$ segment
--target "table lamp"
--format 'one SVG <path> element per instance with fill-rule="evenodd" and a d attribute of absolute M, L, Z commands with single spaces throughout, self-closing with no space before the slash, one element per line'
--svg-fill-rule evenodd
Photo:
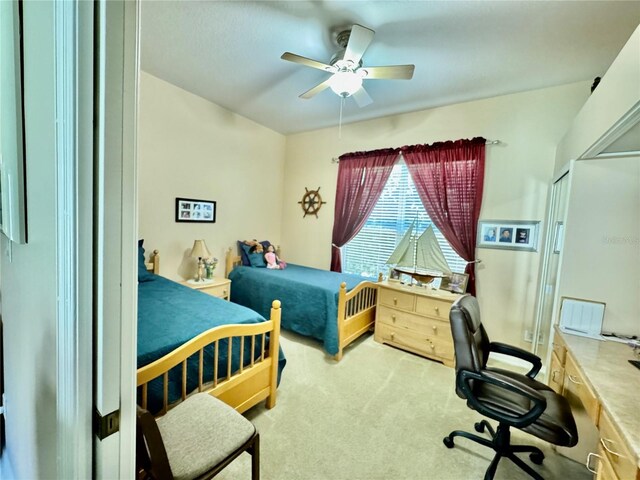
<path fill-rule="evenodd" d="M 202 239 L 198 240 L 195 240 L 190 256 L 198 258 L 198 262 L 197 273 L 195 280 L 197 282 L 203 281 L 203 277 L 204 265 L 203 258 L 211 257 L 211 254 L 208 250 L 205 241 Z"/>

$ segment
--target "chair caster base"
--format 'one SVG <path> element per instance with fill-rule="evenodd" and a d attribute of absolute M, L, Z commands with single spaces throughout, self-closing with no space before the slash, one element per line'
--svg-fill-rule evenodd
<path fill-rule="evenodd" d="M 529 454 L 529 460 L 530 458 L 531 462 L 537 465 L 541 465 L 543 462 L 544 458 L 544 454 L 536 452 Z"/>
<path fill-rule="evenodd" d="M 477 432 L 482 433 L 486 431 L 491 435 L 491 439 L 487 439 L 471 433 L 457 430 L 452 432 L 447 436 L 443 438 L 443 442 L 446 447 L 450 449 L 454 447 L 454 437 L 460 437 L 465 438 L 479 444 L 490 448 L 495 451 L 495 455 L 485 473 L 484 480 L 493 480 L 499 463 L 502 458 L 506 458 L 512 461 L 517 466 L 535 480 L 543 480 L 543 477 L 535 471 L 521 459 L 514 454 L 519 453 L 528 453 L 530 461 L 537 465 L 541 465 L 545 457 L 543 453 L 538 447 L 530 445 L 511 445 L 509 427 L 501 424 L 495 432 L 490 424 L 485 421 L 474 423 L 474 428 Z"/>

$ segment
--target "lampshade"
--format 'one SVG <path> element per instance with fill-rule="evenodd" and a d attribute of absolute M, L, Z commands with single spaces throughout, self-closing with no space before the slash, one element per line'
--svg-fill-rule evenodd
<path fill-rule="evenodd" d="M 207 258 L 212 256 L 208 250 L 205 241 L 202 239 L 198 240 L 195 240 L 190 256 L 194 257 L 203 258 Z"/>
<path fill-rule="evenodd" d="M 362 85 L 362 78 L 358 73 L 351 71 L 338 71 L 331 77 L 330 88 L 338 95 L 344 97 L 348 97 L 360 89 Z"/>

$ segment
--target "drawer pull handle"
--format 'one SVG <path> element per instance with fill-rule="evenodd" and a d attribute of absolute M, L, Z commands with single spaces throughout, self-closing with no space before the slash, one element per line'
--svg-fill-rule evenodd
<path fill-rule="evenodd" d="M 605 450 L 611 454 L 616 456 L 619 457 L 623 457 L 623 455 L 610 449 L 607 443 L 616 443 L 611 440 L 605 438 L 601 438 L 600 441 Z"/>
<path fill-rule="evenodd" d="M 597 473 L 596 470 L 591 467 L 591 458 L 594 457 L 601 459 L 601 457 L 597 454 L 591 452 L 591 453 L 588 454 L 585 466 L 590 472 L 595 474 Z"/>
<path fill-rule="evenodd" d="M 571 382 L 577 385 L 582 385 L 583 383 L 577 380 L 578 379 L 574 376 L 569 374 L 568 377 Z"/>
<path fill-rule="evenodd" d="M 390 335 L 391 340 L 394 340 L 395 334 L 394 332 L 391 332 Z"/>
<path fill-rule="evenodd" d="M 431 342 L 430 347 L 433 351 L 435 349 L 435 345 L 432 343 Z"/>
<path fill-rule="evenodd" d="M 436 306 L 435 308 L 435 312 L 438 313 L 439 313 L 439 307 Z"/>
<path fill-rule="evenodd" d="M 395 296 L 393 299 L 394 305 L 397 305 L 397 299 Z"/>
<path fill-rule="evenodd" d="M 227 295 L 227 290 L 225 290 L 227 289 L 223 290 L 223 294 L 226 295 Z"/>
<path fill-rule="evenodd" d="M 557 370 L 553 370 L 552 375 L 552 381 L 556 382 L 556 375 L 560 372 Z"/>
<path fill-rule="evenodd" d="M 395 323 L 396 321 L 396 315 L 392 315 L 392 317 L 391 317 L 393 322 Z"/>
<path fill-rule="evenodd" d="M 432 326 L 432 328 L 435 334 L 437 331 L 437 326 Z"/>

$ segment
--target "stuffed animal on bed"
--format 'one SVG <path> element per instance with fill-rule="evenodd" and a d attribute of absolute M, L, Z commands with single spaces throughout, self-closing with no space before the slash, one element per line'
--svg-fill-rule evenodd
<path fill-rule="evenodd" d="M 286 268 L 286 263 L 279 259 L 275 252 L 275 248 L 273 245 L 269 245 L 266 252 L 264 256 L 266 264 L 268 269 L 282 269 Z"/>
<path fill-rule="evenodd" d="M 251 241 L 245 241 L 243 242 L 245 246 L 250 248 L 243 248 L 249 265 L 253 267 L 263 268 L 266 267 L 266 262 L 264 258 L 264 246 L 259 242 L 255 240 Z"/>
<path fill-rule="evenodd" d="M 262 244 L 256 240 L 245 240 L 243 243 L 249 246 L 250 246 L 249 253 L 256 253 L 263 254 L 264 249 Z"/>

